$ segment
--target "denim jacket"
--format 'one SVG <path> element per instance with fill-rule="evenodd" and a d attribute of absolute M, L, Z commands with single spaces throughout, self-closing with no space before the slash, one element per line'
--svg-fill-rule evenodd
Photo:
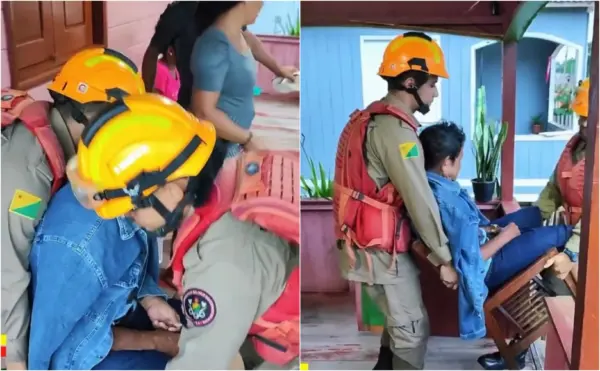
<path fill-rule="evenodd" d="M 53 198 L 37 229 L 30 255 L 30 261 L 32 277 L 31 292 L 33 300 L 28 361 L 29 369 L 72 369 L 89 370 L 96 366 L 109 352 L 113 344 L 112 325 L 135 305 L 135 300 L 148 296 L 161 296 L 166 297 L 158 285 L 159 266 L 157 240 L 148 237 L 144 231 L 124 217 L 108 220 L 101 219 L 94 211 L 83 208 L 74 196 L 70 186 L 66 184 Z"/>
<path fill-rule="evenodd" d="M 459 286 L 458 290 L 459 300 L 458 305 L 460 337 L 464 340 L 471 340 L 481 338 L 486 335 L 485 319 L 483 313 L 483 306 L 488 294 L 488 289 L 485 283 L 485 278 L 492 260 L 483 261 L 480 250 L 481 245 L 487 241 L 487 234 L 479 227 L 491 224 L 489 220 L 481 213 L 466 191 L 459 186 L 458 182 L 449 180 L 435 173 L 427 172 L 428 181 L 439 206 L 442 224 L 449 241 L 454 266 L 459 276 Z"/>

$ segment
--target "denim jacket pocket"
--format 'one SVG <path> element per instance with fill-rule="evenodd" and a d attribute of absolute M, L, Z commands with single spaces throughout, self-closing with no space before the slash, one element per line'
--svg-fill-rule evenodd
<path fill-rule="evenodd" d="M 141 281 L 142 277 L 140 277 L 141 271 L 141 266 L 137 261 L 129 268 L 121 278 L 121 279 L 116 282 L 115 285 L 121 287 L 125 289 L 132 289 L 138 286 L 140 281 Z"/>

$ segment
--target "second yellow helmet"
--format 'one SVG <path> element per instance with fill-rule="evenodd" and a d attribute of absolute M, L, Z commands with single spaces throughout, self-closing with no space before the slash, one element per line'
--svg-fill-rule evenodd
<path fill-rule="evenodd" d="M 571 105 L 571 109 L 577 114 L 584 117 L 588 117 L 589 93 L 589 78 L 584 79 L 579 85 L 575 95 L 574 100 Z"/>
<path fill-rule="evenodd" d="M 81 104 L 96 102 L 112 102 L 129 94 L 141 94 L 145 92 L 144 82 L 136 66 L 131 60 L 121 53 L 112 49 L 101 47 L 92 47 L 83 50 L 72 56 L 64 65 L 48 87 L 51 93 L 63 96 Z"/>
<path fill-rule="evenodd" d="M 216 143 L 216 130 L 210 122 L 199 120 L 176 103 L 157 94 L 146 93 L 139 95 L 131 95 L 111 105 L 86 127 L 79 142 L 77 156 L 70 160 L 67 169 L 67 173 L 77 196 L 85 205 L 96 210 L 99 216 L 107 219 L 124 215 L 140 205 L 135 203 L 153 193 L 161 185 L 180 178 L 191 177 L 198 175 L 209 159 Z"/>

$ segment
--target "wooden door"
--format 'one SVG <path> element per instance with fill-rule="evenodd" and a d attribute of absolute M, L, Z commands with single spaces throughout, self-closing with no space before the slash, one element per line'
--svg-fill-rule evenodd
<path fill-rule="evenodd" d="M 58 63 L 62 64 L 76 52 L 87 46 L 92 45 L 92 3 L 89 1 L 51 1 L 54 22 L 55 48 L 55 55 Z"/>
<path fill-rule="evenodd" d="M 29 81 L 43 74 L 55 65 L 53 19 L 52 7 L 54 3 L 43 1 L 14 1 L 9 2 L 3 2 L 7 33 L 11 37 L 13 46 L 9 56 L 13 75 L 13 81 L 19 81 L 19 85 L 24 85 Z M 14 86 L 14 88 L 22 88 L 19 86 Z"/>

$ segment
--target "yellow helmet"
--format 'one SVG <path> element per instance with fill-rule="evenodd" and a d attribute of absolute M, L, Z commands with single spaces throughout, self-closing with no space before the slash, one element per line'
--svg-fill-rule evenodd
<path fill-rule="evenodd" d="M 95 210 L 100 217 L 108 219 L 124 215 L 135 208 L 154 206 L 147 203 L 148 197 L 162 185 L 175 179 L 197 176 L 206 164 L 214 148 L 216 140 L 216 132 L 212 123 L 199 120 L 176 103 L 157 94 L 147 93 L 140 95 L 132 95 L 112 104 L 86 127 L 79 142 L 77 155 L 70 160 L 67 169 L 67 174 L 77 197 L 84 205 Z"/>
<path fill-rule="evenodd" d="M 571 105 L 571 109 L 577 114 L 584 117 L 588 117 L 589 92 L 589 78 L 587 78 L 580 83 L 575 96 L 574 100 Z"/>
<path fill-rule="evenodd" d="M 428 36 L 422 33 L 408 32 L 393 39 L 388 45 L 385 50 L 382 62 L 378 74 L 383 77 L 395 77 L 405 72 L 412 70 L 425 72 L 429 74 L 443 78 L 449 78 L 445 64 L 444 53 L 438 44 Z"/>
<path fill-rule="evenodd" d="M 82 104 L 94 102 L 111 102 L 124 96 L 132 94 L 141 94 L 145 92 L 144 82 L 135 64 L 124 55 L 112 49 L 101 47 L 91 47 L 78 52 L 67 61 L 48 87 L 51 93 L 59 94 Z"/>

